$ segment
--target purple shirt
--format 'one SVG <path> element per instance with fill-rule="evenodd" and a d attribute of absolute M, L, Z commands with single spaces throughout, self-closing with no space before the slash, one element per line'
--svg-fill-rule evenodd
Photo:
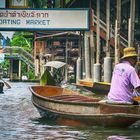
<path fill-rule="evenodd" d="M 133 89 L 140 86 L 140 80 L 135 70 L 135 68 L 131 66 L 129 62 L 125 61 L 123 61 L 123 62 L 116 65 L 114 69 L 112 78 L 110 91 L 109 91 L 108 95 L 108 99 L 112 101 L 132 102 L 133 93 Z"/>

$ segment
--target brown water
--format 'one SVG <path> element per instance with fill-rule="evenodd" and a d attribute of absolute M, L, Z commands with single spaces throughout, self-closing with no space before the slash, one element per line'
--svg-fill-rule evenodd
<path fill-rule="evenodd" d="M 140 123 L 138 123 L 135 126 L 123 129 L 115 128 L 106 128 L 97 126 L 87 127 L 73 127 L 69 126 L 59 125 L 40 117 L 40 116 L 36 109 L 32 104 L 31 99 L 31 94 L 28 88 L 30 85 L 34 85 L 34 83 L 24 83 L 18 82 L 20 83 L 12 82 L 14 83 L 10 83 L 10 84 L 12 88 L 8 90 L 5 86 L 4 89 L 4 94 L 0 94 L 0 140 L 131 140 L 140 140 Z"/>

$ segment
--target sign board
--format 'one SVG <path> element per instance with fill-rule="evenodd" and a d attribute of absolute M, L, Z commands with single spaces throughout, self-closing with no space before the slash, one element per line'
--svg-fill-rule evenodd
<path fill-rule="evenodd" d="M 0 8 L 5 8 L 6 7 L 6 3 L 5 0 L 0 0 Z"/>
<path fill-rule="evenodd" d="M 52 9 L 48 10 L 44 9 L 36 9 L 38 10 L 30 9 L 6 9 L 0 9 L 0 30 L 12 30 L 10 31 L 17 30 L 89 30 L 89 9 Z"/>
<path fill-rule="evenodd" d="M 4 57 L 5 57 L 4 53 L 0 53 L 0 63 L 4 62 Z"/>
<path fill-rule="evenodd" d="M 27 8 L 28 6 L 28 0 L 10 0 L 9 3 L 9 8 Z"/>

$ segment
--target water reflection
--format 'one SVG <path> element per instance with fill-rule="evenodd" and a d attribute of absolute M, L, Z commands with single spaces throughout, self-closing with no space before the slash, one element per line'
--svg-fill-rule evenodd
<path fill-rule="evenodd" d="M 97 126 L 87 127 L 74 127 L 66 125 L 61 125 L 51 121 L 46 120 L 43 118 L 41 118 L 38 112 L 34 106 L 32 105 L 31 98 L 31 94 L 28 88 L 30 86 L 36 84 L 34 83 L 22 83 L 18 82 L 20 83 L 10 83 L 10 84 L 12 88 L 10 89 L 4 88 L 4 94 L 0 94 L 0 140 L 94 140 L 92 139 L 99 140 L 106 140 L 110 138 L 113 138 L 113 136 L 125 136 L 121 138 L 124 138 L 138 140 L 140 139 L 139 133 L 140 129 L 139 124 L 136 125 L 136 126 L 124 129 L 106 128 Z"/>
<path fill-rule="evenodd" d="M 72 130 L 68 127 L 64 126 L 59 126 L 53 125 L 50 123 L 45 122 L 37 121 L 38 120 L 42 120 L 35 107 L 32 105 L 31 100 L 31 94 L 28 88 L 31 84 L 32 83 L 11 83 L 12 88 L 10 89 L 4 89 L 4 94 L 1 94 L 0 97 L 0 139 L 3 140 L 18 140 L 18 139 L 22 140 L 35 139 L 43 140 L 47 139 L 54 140 L 72 139 L 70 140 L 82 139 L 86 139 L 83 134 L 83 133 L 77 130 Z"/>

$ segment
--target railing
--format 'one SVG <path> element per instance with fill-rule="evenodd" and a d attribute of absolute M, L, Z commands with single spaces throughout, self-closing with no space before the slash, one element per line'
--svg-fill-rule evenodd
<path fill-rule="evenodd" d="M 11 56 L 16 56 L 21 60 L 23 61 L 32 68 L 34 69 L 35 65 L 34 67 L 34 57 L 29 53 L 22 48 L 20 47 L 5 47 L 4 49 L 4 53 L 7 54 L 5 55 L 10 57 Z"/>
<path fill-rule="evenodd" d="M 121 35 L 120 36 L 120 42 L 123 46 L 127 47 L 128 45 L 128 40 Z M 107 26 L 105 22 L 100 19 L 100 25 L 101 29 L 103 29 L 106 33 L 107 31 Z M 111 37 L 115 38 L 115 31 L 112 27 L 111 31 L 110 36 L 111 34 Z M 95 15 L 93 15 L 93 21 L 96 25 L 97 23 L 97 16 Z"/>

